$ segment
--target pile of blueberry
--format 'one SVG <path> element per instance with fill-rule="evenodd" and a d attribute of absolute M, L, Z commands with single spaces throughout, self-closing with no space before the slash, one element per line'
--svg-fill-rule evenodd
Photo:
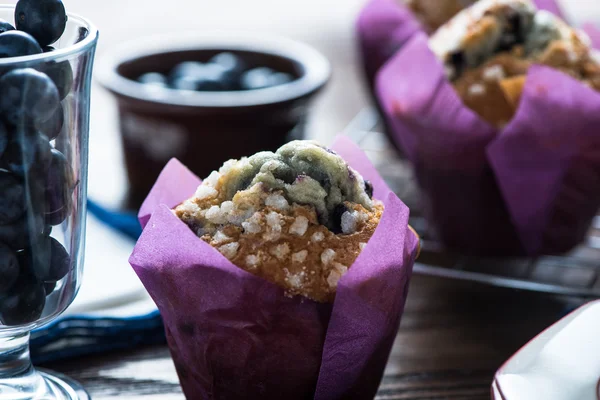
<path fill-rule="evenodd" d="M 198 91 L 231 91 L 260 89 L 284 84 L 295 80 L 293 76 L 284 72 L 279 72 L 267 67 L 260 67 L 248 69 L 245 62 L 238 56 L 229 52 L 224 52 L 216 55 L 207 62 L 189 61 L 183 62 L 175 66 L 166 76 L 157 72 L 149 72 L 138 77 L 138 82 L 151 85 L 179 90 Z"/>
<path fill-rule="evenodd" d="M 71 267 L 70 256 L 62 245 L 50 236 L 53 227 L 62 223 L 72 210 L 72 195 L 75 185 L 73 172 L 65 155 L 53 147 L 51 142 L 65 135 L 63 127 L 65 120 L 62 101 L 72 89 L 73 73 L 69 62 L 40 61 L 25 68 L 0 66 L 0 325 L 18 325 L 32 322 L 40 317 L 45 304 L 46 296 L 53 292 L 57 282 L 67 275 Z M 6 21 L 0 21 L 0 59 L 38 54 L 54 51 L 51 45 L 61 37 L 65 29 L 67 17 L 61 0 L 19 0 L 15 10 L 16 29 Z"/>

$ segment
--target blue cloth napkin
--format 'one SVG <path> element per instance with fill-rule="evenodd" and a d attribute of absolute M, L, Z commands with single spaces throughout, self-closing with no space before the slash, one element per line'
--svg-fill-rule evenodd
<path fill-rule="evenodd" d="M 142 345 L 165 343 L 164 328 L 161 317 L 158 311 L 154 311 L 147 314 L 125 318 L 120 318 L 84 315 L 75 315 L 60 317 L 48 325 L 31 333 L 30 350 L 33 362 L 37 364 L 48 363 L 75 357 L 116 351 Z M 109 210 L 90 200 L 88 204 L 88 211 L 101 221 L 115 229 L 134 239 L 138 238 L 141 233 L 141 227 L 134 213 L 121 212 Z"/>
<path fill-rule="evenodd" d="M 109 210 L 101 206 L 97 203 L 91 200 L 88 200 L 87 207 L 89 212 L 91 213 L 104 223 L 121 232 L 135 240 L 137 240 L 141 234 L 142 230 L 141 226 L 138 220 L 137 214 L 132 212 L 126 212 Z"/>

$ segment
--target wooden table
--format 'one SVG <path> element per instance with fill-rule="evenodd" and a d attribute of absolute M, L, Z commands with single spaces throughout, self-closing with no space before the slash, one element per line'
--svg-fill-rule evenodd
<path fill-rule="evenodd" d="M 490 385 L 494 372 L 506 359 L 540 331 L 557 320 L 572 306 L 573 300 L 568 302 L 554 297 L 422 276 L 414 276 L 400 331 L 394 346 L 377 399 L 385 400 L 466 399 L 490 399 Z M 70 375 L 84 384 L 95 400 L 110 399 L 155 399 L 168 400 L 183 399 L 167 346 L 156 346 L 109 354 L 99 357 L 88 357 L 44 366 Z"/>
<path fill-rule="evenodd" d="M 563 315 L 569 303 L 557 298 L 423 276 L 414 276 L 405 313 L 378 399 L 489 399 L 489 387 L 495 370 L 514 352 L 540 331 Z M 105 0 L 97 2 L 86 0 L 64 0 L 68 9 L 92 18 L 101 30 L 98 58 L 113 45 L 121 41 L 153 33 L 207 29 L 241 29 L 287 35 L 314 45 L 331 60 L 334 72 L 332 82 L 316 104 L 310 126 L 311 136 L 326 140 L 342 130 L 348 123 L 368 102 L 358 66 L 353 36 L 353 22 L 364 0 L 224 0 L 218 1 L 190 0 Z M 80 381 L 88 388 L 94 399 L 157 399 L 166 400 L 183 398 L 167 347 L 158 346 L 77 359 L 45 366 L 62 372 Z M 90 195 L 106 204 L 119 204 L 124 182 L 118 133 L 112 99 L 95 84 L 93 93 L 90 147 Z"/>

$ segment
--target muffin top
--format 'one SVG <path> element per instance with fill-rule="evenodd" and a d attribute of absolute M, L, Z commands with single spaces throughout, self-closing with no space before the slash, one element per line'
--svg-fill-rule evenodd
<path fill-rule="evenodd" d="M 261 152 L 247 158 L 227 161 L 219 170 L 212 173 L 205 179 L 196 192 L 195 199 L 211 205 L 221 205 L 236 198 L 248 206 L 230 215 L 229 222 L 234 223 L 256 210 L 264 193 L 278 192 L 287 202 L 310 206 L 315 209 L 320 223 L 335 231 L 340 229 L 335 211 L 336 207 L 345 202 L 358 204 L 368 210 L 372 209 L 372 185 L 367 182 L 336 153 L 313 141 L 292 141 L 274 152 Z M 202 228 L 208 232 L 215 223 L 210 214 L 204 218 Z"/>
<path fill-rule="evenodd" d="M 338 282 L 351 266 L 374 232 L 383 212 L 383 205 L 372 198 L 373 187 L 336 153 L 313 141 L 294 141 L 285 145 L 275 152 L 261 152 L 247 158 L 229 161 L 203 181 L 192 198 L 179 205 L 174 211 L 200 238 L 217 249 L 237 266 L 281 286 L 291 295 L 300 294 L 317 301 L 332 301 Z"/>
<path fill-rule="evenodd" d="M 544 51 L 551 42 L 559 40 L 574 44 L 589 44 L 589 39 L 585 34 L 573 29 L 557 17 L 547 11 L 539 10 L 528 0 L 480 0 L 477 4 L 464 10 L 437 31 L 430 39 L 430 46 L 433 51 L 444 63 L 449 77 L 453 80 L 459 78 L 465 70 L 479 66 L 496 54 L 510 50 L 517 46 L 523 48 L 523 57 L 531 57 Z"/>

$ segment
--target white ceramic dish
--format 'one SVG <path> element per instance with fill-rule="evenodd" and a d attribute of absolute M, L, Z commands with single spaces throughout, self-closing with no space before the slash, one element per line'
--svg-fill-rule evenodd
<path fill-rule="evenodd" d="M 544 331 L 511 357 L 497 372 L 492 387 L 492 399 L 497 400 L 600 400 L 600 301 L 595 301 L 583 306 L 562 319 Z"/>

